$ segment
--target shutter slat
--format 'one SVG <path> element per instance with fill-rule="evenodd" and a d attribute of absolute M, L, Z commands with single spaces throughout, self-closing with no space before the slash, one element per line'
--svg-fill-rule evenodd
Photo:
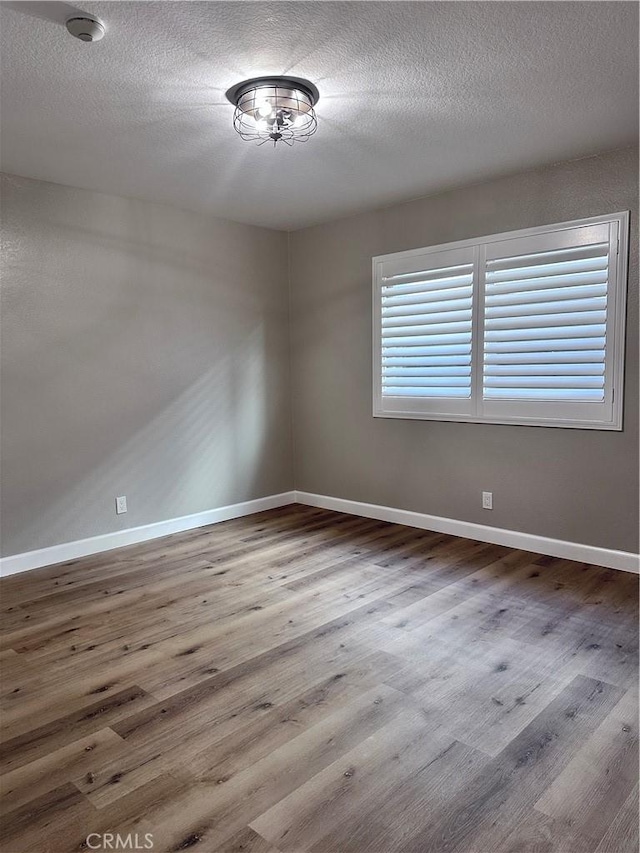
<path fill-rule="evenodd" d="M 561 262 L 570 262 L 580 259 L 591 259 L 608 255 L 608 242 L 595 243 L 528 254 L 508 256 L 488 260 L 486 266 L 488 272 L 504 269 L 508 270 L 539 265 L 545 266 Z"/>
<path fill-rule="evenodd" d="M 517 266 L 510 266 L 505 269 L 495 269 L 491 267 L 491 260 L 487 265 L 487 281 L 497 282 L 510 280 L 515 270 L 518 277 L 522 279 L 543 275 L 568 274 L 591 272 L 598 270 L 606 270 L 608 265 L 608 257 L 606 253 L 593 258 L 579 258 L 557 262 L 551 262 L 547 264 L 533 265 L 526 264 Z"/>
<path fill-rule="evenodd" d="M 485 377 L 503 376 L 525 377 L 530 376 L 557 376 L 560 369 L 562 376 L 600 376 L 604 374 L 604 367 L 602 363 L 593 362 L 593 363 L 576 364 L 564 363 L 560 366 L 556 364 L 531 364 L 527 365 L 517 364 L 507 365 L 485 364 Z"/>
<path fill-rule="evenodd" d="M 561 288 L 555 288 L 518 291 L 511 293 L 486 293 L 486 304 L 492 307 L 526 304 L 535 302 L 542 303 L 559 300 L 568 301 L 607 296 L 607 287 L 606 283 L 594 285 L 566 285 Z"/>
<path fill-rule="evenodd" d="M 435 388 L 435 387 L 410 388 L 398 386 L 388 386 L 383 389 L 383 396 L 400 397 L 414 397 L 437 398 L 469 398 L 471 395 L 470 387 Z"/>
<path fill-rule="evenodd" d="M 590 337 L 604 337 L 606 328 L 604 323 L 589 325 L 570 325 L 550 327 L 534 327 L 503 329 L 490 329 L 485 332 L 485 341 L 490 342 L 500 341 L 543 340 L 560 339 L 564 336 L 592 338 Z"/>
<path fill-rule="evenodd" d="M 456 366 L 458 365 L 444 365 L 446 366 L 426 367 L 422 366 L 418 367 L 411 367 L 401 366 L 389 368 L 383 368 L 383 377 L 385 380 L 391 377 L 421 377 L 436 376 L 440 377 L 455 376 L 470 376 L 471 372 L 470 365 Z"/>
<path fill-rule="evenodd" d="M 566 314 L 575 315 L 585 311 L 599 311 L 606 315 L 606 296 L 587 299 L 545 302 L 525 303 L 519 305 L 499 306 L 487 305 L 485 312 L 486 318 L 512 318 L 547 314 L 557 316 L 561 319 L 565 318 Z"/>
<path fill-rule="evenodd" d="M 395 347 L 400 346 L 421 346 L 437 344 L 471 344 L 471 332 L 466 333 L 422 335 L 395 337 L 384 338 L 383 347 L 383 355 L 385 351 L 385 346 Z"/>
<path fill-rule="evenodd" d="M 600 389 L 571 389 L 567 388 L 525 389 L 507 389 L 485 388 L 484 393 L 485 399 L 553 401 L 576 402 L 602 402 L 604 392 Z"/>
<path fill-rule="evenodd" d="M 512 294 L 521 294 L 530 293 L 534 298 L 538 298 L 538 294 L 544 295 L 545 291 L 557 289 L 559 285 L 556 280 L 550 277 L 548 280 L 542 281 L 535 285 L 533 289 L 523 287 L 527 282 L 499 283 L 501 284 L 491 285 L 491 290 L 486 292 L 486 297 L 491 301 L 498 296 Z M 607 281 L 602 277 L 599 281 L 595 280 L 590 282 L 577 282 L 574 284 L 560 285 L 562 287 L 568 286 L 575 287 L 599 285 L 607 287 Z"/>
<path fill-rule="evenodd" d="M 387 286 L 391 283 L 405 283 L 412 279 L 419 281 L 430 281 L 435 279 L 458 278 L 463 275 L 468 276 L 472 274 L 473 270 L 473 265 L 469 263 L 461 264 L 460 265 L 419 270 L 403 273 L 399 273 L 382 277 L 383 286 Z"/>
<path fill-rule="evenodd" d="M 471 285 L 459 286 L 461 287 L 437 289 L 429 292 L 423 291 L 414 294 L 395 296 L 383 296 L 382 301 L 383 311 L 387 311 L 391 308 L 424 304 L 430 304 L 434 302 L 467 299 L 471 299 L 473 294 L 473 290 Z M 411 307 L 406 310 L 413 310 Z"/>
<path fill-rule="evenodd" d="M 604 336 L 591 337 L 512 341 L 489 341 L 485 343 L 485 353 L 552 352 L 561 352 L 573 350 L 594 349 L 600 348 L 604 351 L 606 341 Z"/>
<path fill-rule="evenodd" d="M 468 319 L 471 305 L 467 308 L 462 310 L 455 310 L 440 312 L 435 312 L 432 314 L 416 314 L 411 316 L 393 317 L 382 317 L 382 323 L 383 333 L 387 333 L 388 330 L 395 329 L 404 329 L 423 328 L 428 326 L 436 329 L 440 326 L 445 326 L 449 327 L 452 325 L 470 327 L 471 321 Z"/>
<path fill-rule="evenodd" d="M 544 364 L 553 365 L 556 370 L 558 365 L 568 363 L 580 364 L 591 363 L 600 363 L 604 361 L 604 349 L 584 350 L 568 350 L 564 352 L 515 352 L 507 353 L 485 352 L 485 365 L 500 364 L 500 365 L 521 364 L 540 365 Z"/>
<path fill-rule="evenodd" d="M 597 330 L 603 335 L 606 327 L 606 311 L 595 310 L 580 312 L 568 312 L 559 314 L 529 315 L 489 318 L 485 322 L 486 335 L 495 333 L 507 339 L 512 339 L 512 331 L 538 331 L 555 335 L 566 333 L 553 330 L 570 330 L 574 328 L 580 329 Z"/>
<path fill-rule="evenodd" d="M 421 377 L 423 378 L 409 377 L 404 378 L 398 377 L 394 377 L 387 382 L 383 376 L 383 383 L 385 386 L 408 387 L 418 388 L 423 387 L 446 387 L 450 388 L 457 387 L 467 387 L 469 383 L 468 379 L 463 376 L 451 376 L 449 377 Z"/>
<path fill-rule="evenodd" d="M 431 355 L 428 363 L 436 368 L 440 366 L 466 366 L 471 364 L 471 353 L 458 355 L 435 356 Z M 423 364 L 425 360 L 423 356 L 414 357 L 407 356 L 403 357 L 383 357 L 382 361 L 383 369 L 395 367 L 407 367 L 405 368 L 419 367 Z"/>
<path fill-rule="evenodd" d="M 446 279 L 439 279 L 427 282 L 413 282 L 404 284 L 390 285 L 386 285 L 382 287 L 382 297 L 386 298 L 394 296 L 408 295 L 418 293 L 428 293 L 445 289 L 468 288 L 472 283 L 472 274 L 463 276 L 453 277 Z"/>
<path fill-rule="evenodd" d="M 448 313 L 452 311 L 466 311 L 465 316 L 467 316 L 472 304 L 472 299 L 468 296 L 467 298 L 458 300 L 449 300 L 435 301 L 431 303 L 417 303 L 413 305 L 404 305 L 387 307 L 383 304 L 382 313 L 383 321 L 397 317 L 417 317 L 425 314 L 432 315 L 438 313 Z"/>
<path fill-rule="evenodd" d="M 404 347 L 403 345 L 383 347 L 383 358 L 390 357 L 410 357 L 414 359 L 426 357 L 430 358 L 466 355 L 470 357 L 471 349 L 471 343 L 469 338 L 469 341 L 456 344 L 442 344 Z"/>
<path fill-rule="evenodd" d="M 573 286 L 606 283 L 607 279 L 607 270 L 601 271 L 580 273 L 573 275 L 553 275 L 533 277 L 526 279 L 514 276 L 511 280 L 494 283 L 487 279 L 487 295 L 498 293 L 520 292 L 526 290 L 544 289 L 554 287 L 559 287 L 569 284 Z"/>
<path fill-rule="evenodd" d="M 492 388 L 570 388 L 604 388 L 604 376 L 582 376 L 578 375 L 536 376 L 525 375 L 517 377 L 493 376 L 485 377 L 485 388 Z"/>

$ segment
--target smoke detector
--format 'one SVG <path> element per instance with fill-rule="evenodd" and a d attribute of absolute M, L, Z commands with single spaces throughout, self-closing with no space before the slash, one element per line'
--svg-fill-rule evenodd
<path fill-rule="evenodd" d="M 91 42 L 101 40 L 105 33 L 105 27 L 100 21 L 94 18 L 84 17 L 72 17 L 66 21 L 66 27 L 71 35 L 85 42 Z"/>

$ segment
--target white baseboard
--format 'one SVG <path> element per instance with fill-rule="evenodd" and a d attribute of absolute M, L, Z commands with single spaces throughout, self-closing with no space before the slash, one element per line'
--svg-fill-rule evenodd
<path fill-rule="evenodd" d="M 634 573 L 640 573 L 640 557 L 632 553 L 560 540 L 405 510 L 299 491 L 290 491 L 181 517 L 14 555 L 0 559 L 0 577 L 55 564 L 201 527 L 294 503 L 302 504 L 410 526 L 552 556 L 584 562 Z"/>
<path fill-rule="evenodd" d="M 113 532 L 84 539 L 5 557 L 0 560 L 0 577 L 55 564 L 86 556 L 196 528 L 205 526 L 275 508 L 295 502 L 295 493 L 290 491 L 164 521 Z"/>
<path fill-rule="evenodd" d="M 634 573 L 640 573 L 640 556 L 630 552 L 608 549 L 463 521 L 361 502 L 296 491 L 295 502 L 312 506 L 380 520 L 505 546 L 541 554 L 583 562 Z"/>

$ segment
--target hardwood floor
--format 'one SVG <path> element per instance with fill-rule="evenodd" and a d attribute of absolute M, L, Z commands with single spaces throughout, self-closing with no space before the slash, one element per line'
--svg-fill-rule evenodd
<path fill-rule="evenodd" d="M 4 579 L 2 583 L 2 849 L 7 853 L 38 853 L 118 849 L 252 853 L 636 853 L 638 845 L 637 577 L 625 573 L 297 505 Z"/>

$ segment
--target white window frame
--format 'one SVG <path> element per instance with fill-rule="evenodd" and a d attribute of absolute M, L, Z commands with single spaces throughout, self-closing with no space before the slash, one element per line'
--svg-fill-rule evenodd
<path fill-rule="evenodd" d="M 423 248 L 377 256 L 372 259 L 373 287 L 373 417 L 411 419 L 609 430 L 622 430 L 625 350 L 625 330 L 629 225 L 629 211 L 496 234 Z M 606 419 L 601 418 L 602 404 L 574 402 L 570 406 L 581 415 L 568 418 L 563 411 L 565 404 L 546 401 L 505 401 L 483 400 L 482 389 L 484 292 L 485 261 L 488 247 L 494 243 L 531 237 L 604 223 L 610 225 L 610 254 L 607 317 L 606 381 L 605 385 Z M 400 272 L 404 262 L 409 269 L 418 257 L 441 253 L 443 261 L 454 260 L 470 250 L 473 256 L 474 281 L 472 337 L 472 400 L 460 398 L 432 398 L 382 397 L 382 363 L 381 316 L 383 273 L 385 264 Z"/>

